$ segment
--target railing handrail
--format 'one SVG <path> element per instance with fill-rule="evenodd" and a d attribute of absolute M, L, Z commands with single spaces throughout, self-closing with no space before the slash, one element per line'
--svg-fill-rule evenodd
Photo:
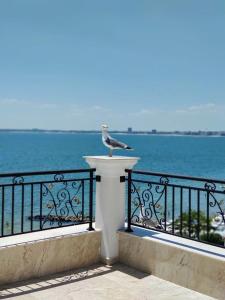
<path fill-rule="evenodd" d="M 9 177 L 25 176 L 42 175 L 61 174 L 78 173 L 82 173 L 94 172 L 97 170 L 94 168 L 86 168 L 88 169 L 83 169 L 61 170 L 43 171 L 24 172 L 8 173 L 2 173 L 0 174 L 0 178 Z"/>
<path fill-rule="evenodd" d="M 214 183 L 225 184 L 225 180 L 213 179 L 212 178 L 196 177 L 182 175 L 176 174 L 162 173 L 156 172 L 152 172 L 139 170 L 135 170 L 125 169 L 125 172 L 130 172 L 133 174 L 149 175 L 154 176 L 168 177 L 172 178 L 188 180 L 199 181 L 205 181 L 210 183 Z"/>

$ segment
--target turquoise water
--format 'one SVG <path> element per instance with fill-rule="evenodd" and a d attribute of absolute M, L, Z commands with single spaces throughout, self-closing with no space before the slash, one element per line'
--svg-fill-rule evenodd
<path fill-rule="evenodd" d="M 212 137 L 153 136 L 145 135 L 113 135 L 118 139 L 122 140 L 134 148 L 136 150 L 130 152 L 122 151 L 115 151 L 115 154 L 124 155 L 139 156 L 141 159 L 135 169 L 195 176 L 199 176 L 217 179 L 225 179 L 225 137 L 220 137 L 216 138 Z M 101 134 L 56 134 L 22 133 L 0 133 L 0 173 L 13 172 L 57 170 L 84 168 L 88 167 L 83 158 L 84 155 L 104 155 L 108 153 L 107 149 L 102 145 Z M 5 188 L 5 206 L 4 223 L 5 229 L 4 234 L 10 234 L 12 231 L 11 223 L 12 213 L 12 187 Z M 21 186 L 16 186 L 15 191 L 14 228 L 14 233 L 21 232 L 22 206 Z M 31 203 L 31 185 L 24 186 L 24 230 L 31 231 L 31 221 L 29 220 Z M 40 215 L 40 186 L 36 185 L 34 189 L 34 215 Z M 62 189 L 62 194 L 59 194 L 62 200 L 61 208 L 66 209 L 65 203 L 67 198 L 63 199 L 64 186 L 58 182 L 51 190 L 53 196 L 57 199 L 57 193 Z M 46 215 L 49 213 L 57 215 L 54 211 L 51 213 L 49 207 L 52 203 L 51 194 L 43 195 L 43 209 L 42 213 Z M 88 215 L 88 182 L 86 182 L 85 191 L 85 202 L 84 206 L 85 214 Z M 39 221 L 33 221 L 33 229 L 39 229 L 41 225 Z M 184 195 L 184 209 L 187 209 L 188 199 L 188 195 Z M 205 210 L 205 195 L 201 195 L 201 205 Z M 193 209 L 196 209 L 196 195 L 193 195 Z M 177 196 L 176 214 L 178 215 L 179 211 L 179 200 Z M 80 189 L 76 197 L 82 199 L 82 193 Z M 76 189 L 70 188 L 72 196 L 74 197 Z M 76 204 L 76 211 L 81 209 L 81 204 Z M 215 213 L 218 209 L 217 205 L 210 213 Z M 168 207 L 172 205 L 168 197 Z M 2 213 L 0 204 L 0 224 Z M 68 215 L 73 215 L 71 209 Z M 52 225 L 57 227 L 57 221 Z M 67 213 L 62 210 L 59 214 Z M 44 226 L 50 226 L 49 222 Z"/>
<path fill-rule="evenodd" d="M 221 179 L 225 179 L 225 137 L 204 137 L 170 136 L 129 135 L 113 135 L 117 138 L 122 140 L 132 146 L 136 150 L 130 152 L 122 151 L 115 151 L 115 154 L 124 155 L 139 156 L 141 159 L 135 169 L 139 169 L 195 176 L 211 177 Z M 85 168 L 87 166 L 82 157 L 84 155 L 102 155 L 107 154 L 107 150 L 102 144 L 101 139 L 101 135 L 97 134 L 50 134 L 28 133 L 0 133 L 0 173 L 6 172 L 29 171 Z"/>

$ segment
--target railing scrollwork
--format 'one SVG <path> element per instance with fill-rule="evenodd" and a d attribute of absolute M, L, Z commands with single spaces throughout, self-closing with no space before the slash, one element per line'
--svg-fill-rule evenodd
<path fill-rule="evenodd" d="M 93 220 L 93 195 L 94 175 L 95 169 L 79 169 L 75 170 L 64 170 L 37 172 L 28 172 L 20 173 L 0 174 L 0 237 L 60 227 L 72 225 L 85 224 L 89 224 L 89 230 L 93 230 L 92 224 Z"/>
<path fill-rule="evenodd" d="M 220 246 L 224 245 L 222 232 L 225 232 L 225 181 L 175 175 L 169 174 L 165 174 L 128 170 L 129 174 L 127 179 L 128 183 L 131 187 L 130 191 L 131 195 L 127 198 L 131 200 L 130 216 L 128 211 L 128 231 L 131 231 L 131 225 L 157 230 L 176 235 Z"/>

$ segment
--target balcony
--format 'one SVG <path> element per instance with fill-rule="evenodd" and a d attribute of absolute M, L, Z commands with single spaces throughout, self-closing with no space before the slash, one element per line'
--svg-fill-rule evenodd
<path fill-rule="evenodd" d="M 224 226 L 224 182 L 209 179 L 136 171 L 131 171 L 138 159 L 127 157 L 85 157 L 91 169 L 54 171 L 31 173 L 1 174 L 0 191 L 0 233 L 0 270 L 1 298 L 36 299 L 78 298 L 83 299 L 210 299 L 225 299 L 225 250 L 223 242 L 223 230 L 219 232 L 214 224 L 216 216 L 220 217 L 220 227 Z M 211 239 L 215 235 L 220 239 Z"/>

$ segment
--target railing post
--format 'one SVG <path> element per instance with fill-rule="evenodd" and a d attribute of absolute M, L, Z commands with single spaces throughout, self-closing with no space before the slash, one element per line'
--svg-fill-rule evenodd
<path fill-rule="evenodd" d="M 4 222 L 5 206 L 5 189 L 3 185 L 1 188 L 2 193 L 1 194 L 2 207 L 1 212 L 2 215 L 1 218 L 2 216 L 1 221 L 1 235 L 3 238 L 4 234 Z"/>
<path fill-rule="evenodd" d="M 93 175 L 94 172 L 91 168 L 90 172 L 89 189 L 89 226 L 88 230 L 91 231 L 93 231 L 94 230 L 93 225 Z"/>
<path fill-rule="evenodd" d="M 132 188 L 131 190 L 132 180 L 132 170 L 127 170 L 128 174 L 128 186 L 127 191 L 128 189 L 127 201 L 128 199 L 127 208 L 127 227 L 126 232 L 133 232 L 133 230 L 131 228 L 131 199 L 132 201 L 131 196 Z"/>
<path fill-rule="evenodd" d="M 40 187 L 40 218 L 39 223 L 40 221 L 39 227 L 40 225 L 40 230 L 44 229 L 43 228 L 42 219 L 42 214 L 43 200 L 43 186 L 41 182 Z"/>

